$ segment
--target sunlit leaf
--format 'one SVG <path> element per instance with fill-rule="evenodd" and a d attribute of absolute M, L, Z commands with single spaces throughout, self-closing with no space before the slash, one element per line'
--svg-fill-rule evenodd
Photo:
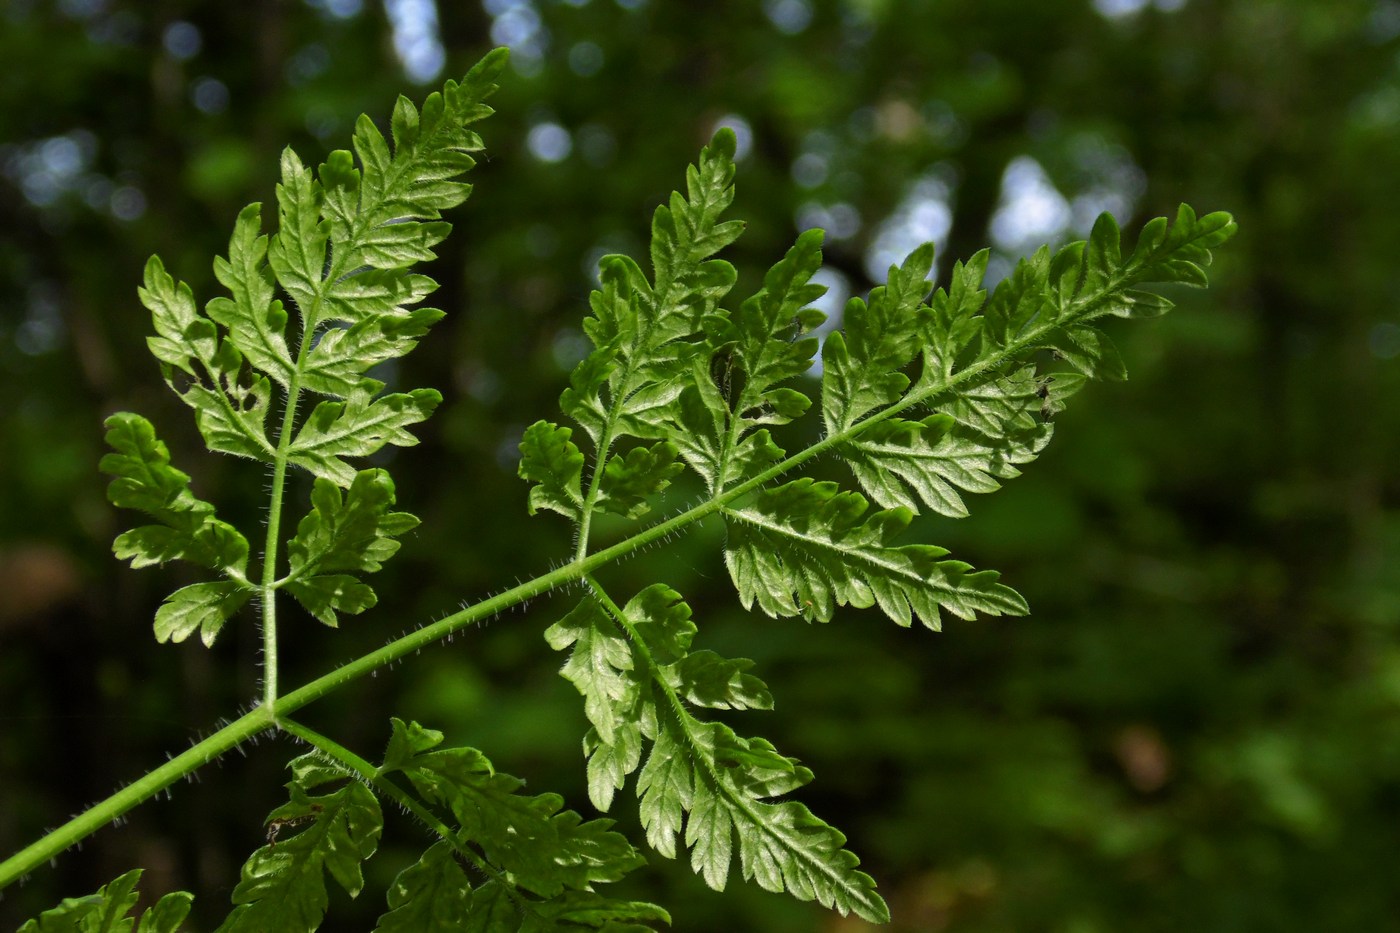
<path fill-rule="evenodd" d="M 251 855 L 242 868 L 242 879 L 233 892 L 234 910 L 219 928 L 219 933 L 305 933 L 319 928 L 328 905 L 327 874 L 352 897 L 358 895 L 363 885 L 361 863 L 375 853 L 382 828 L 382 814 L 374 794 L 359 781 L 346 782 L 340 772 L 326 767 L 315 754 L 300 757 L 292 763 L 294 778 L 288 785 L 291 801 L 269 814 L 269 842 Z"/>

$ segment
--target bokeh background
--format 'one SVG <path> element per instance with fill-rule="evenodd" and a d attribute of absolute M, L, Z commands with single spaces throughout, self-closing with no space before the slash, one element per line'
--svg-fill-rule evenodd
<path fill-rule="evenodd" d="M 215 294 L 210 264 L 243 203 L 271 200 L 279 149 L 289 142 L 309 161 L 344 145 L 360 111 L 383 119 L 400 91 L 418 98 L 498 44 L 515 50 L 469 200 L 433 269 L 448 317 L 396 374 L 400 385 L 442 387 L 448 398 L 414 447 L 391 458 L 403 505 L 425 523 L 377 582 L 381 606 L 333 632 L 303 618 L 283 624 L 287 685 L 546 567 L 571 545 L 562 520 L 527 517 L 514 447 L 524 425 L 551 414 L 574 359 L 597 256 L 644 249 L 650 213 L 720 123 L 741 137 L 736 211 L 749 230 L 732 251 L 745 293 L 802 228 L 825 226 L 832 308 L 925 238 L 950 258 L 992 245 L 994 276 L 1038 242 L 1074 239 L 1106 208 L 1130 230 L 1181 202 L 1235 212 L 1241 234 L 1220 252 L 1210 292 L 1177 292 L 1178 312 L 1116 331 L 1132 379 L 1092 386 L 1072 401 L 1045 456 L 961 521 L 925 521 L 915 531 L 1018 587 L 1034 607 L 1029 619 L 955 622 L 942 635 L 898 629 L 874 613 L 845 612 L 823 628 L 742 614 L 717 556 L 722 530 L 712 526 L 607 573 L 619 594 L 662 579 L 690 598 L 705 647 L 755 658 L 779 705 L 741 720 L 817 772 L 799 797 L 845 831 L 893 906 L 896 931 L 1381 931 L 1400 917 L 1400 470 L 1400 2 L 1351 0 L 375 0 L 6 0 L 0 4 L 0 751 L 0 852 L 12 852 L 242 708 L 256 693 L 257 634 L 247 618 L 214 646 L 154 644 L 149 618 L 184 569 L 129 571 L 109 557 L 109 540 L 132 520 L 104 504 L 100 419 L 121 408 L 151 416 L 199 493 L 247 530 L 258 526 L 263 478 L 245 463 L 209 455 L 143 346 L 149 323 L 134 294 L 144 259 L 155 251 L 205 299 Z M 307 709 L 308 722 L 374 758 L 394 713 L 437 727 L 584 812 L 581 705 L 540 634 L 570 603 L 542 600 Z M 148 892 L 196 891 L 195 929 L 212 929 L 281 789 L 290 743 L 263 741 L 137 810 L 0 899 L 0 927 L 143 865 Z M 854 931 L 865 927 L 737 882 L 722 896 L 655 855 L 625 890 L 671 907 L 678 931 Z M 423 844 L 414 826 L 392 819 L 360 901 L 333 894 L 329 930 L 369 929 L 389 880 Z M 635 803 L 613 814 L 637 838 Z"/>

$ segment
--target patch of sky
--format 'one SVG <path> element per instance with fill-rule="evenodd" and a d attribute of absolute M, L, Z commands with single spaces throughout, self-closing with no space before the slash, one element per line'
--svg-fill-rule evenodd
<path fill-rule="evenodd" d="M 573 147 L 572 137 L 568 130 L 559 123 L 551 121 L 542 121 L 533 125 L 527 134 L 526 145 L 533 156 L 542 162 L 551 163 L 559 162 L 568 157 Z"/>
<path fill-rule="evenodd" d="M 570 49 L 568 55 L 569 68 L 576 74 L 582 77 L 589 77 L 598 73 L 603 67 L 605 60 L 604 52 L 596 43 L 586 40 L 575 43 Z"/>
<path fill-rule="evenodd" d="M 794 35 L 802 32 L 809 26 L 813 17 L 813 10 L 810 0 L 764 0 L 763 7 L 765 14 L 776 29 L 785 35 Z"/>
<path fill-rule="evenodd" d="M 363 0 L 307 0 L 308 5 L 322 13 L 337 19 L 349 19 L 359 15 L 363 9 Z"/>
<path fill-rule="evenodd" d="M 813 275 L 811 281 L 824 287 L 828 290 L 810 305 L 826 315 L 826 320 L 812 331 L 812 335 L 824 342 L 826 335 L 841 326 L 844 307 L 851 294 L 851 283 L 848 277 L 838 270 L 829 266 L 822 266 Z M 823 371 L 822 360 L 819 351 L 808 371 L 809 375 L 820 377 Z"/>
<path fill-rule="evenodd" d="M 432 0 L 385 0 L 385 10 L 391 25 L 393 44 L 405 74 L 413 82 L 423 84 L 434 80 L 441 74 L 447 56 L 440 40 L 437 4 Z"/>
<path fill-rule="evenodd" d="M 723 128 L 730 128 L 736 136 L 735 161 L 741 161 L 746 158 L 752 148 L 753 140 L 753 133 L 751 125 L 744 117 L 733 113 L 727 113 L 719 118 L 711 128 L 711 135 Z"/>
<path fill-rule="evenodd" d="M 290 56 L 285 65 L 285 73 L 289 84 L 296 86 L 304 85 L 323 74 L 331 65 L 331 56 L 327 47 L 321 42 L 312 42 L 300 48 Z"/>
<path fill-rule="evenodd" d="M 541 70 L 548 45 L 548 34 L 535 4 L 529 0 L 483 0 L 483 8 L 493 18 L 490 30 L 491 40 L 495 45 L 509 47 L 512 53 L 511 60 L 512 67 L 520 74 L 528 76 L 536 74 Z"/>
<path fill-rule="evenodd" d="M 828 204 L 813 200 L 801 204 L 796 212 L 795 222 L 798 229 L 802 231 L 818 228 L 825 230 L 827 241 L 840 241 L 849 239 L 859 232 L 862 221 L 858 210 L 851 204 L 844 202 Z"/>
<path fill-rule="evenodd" d="M 872 281 L 885 282 L 890 266 L 899 264 L 916 248 L 926 242 L 941 244 L 946 240 L 952 221 L 952 185 L 946 173 L 936 168 L 915 180 L 897 207 L 878 227 L 865 256 L 865 268 Z"/>
<path fill-rule="evenodd" d="M 611 163 L 616 154 L 617 144 L 615 136 L 607 127 L 597 123 L 588 123 L 579 128 L 577 132 L 578 148 L 583 159 L 592 168 L 603 168 Z"/>
<path fill-rule="evenodd" d="M 1003 173 L 999 203 L 990 223 L 990 235 L 995 245 L 1003 251 L 1019 254 L 1034 244 L 1055 239 L 1068 231 L 1074 219 L 1071 204 L 1054 185 L 1039 162 L 1032 157 L 1023 155 L 1012 160 Z"/>
<path fill-rule="evenodd" d="M 198 110 L 209 115 L 215 115 L 223 112 L 228 108 L 230 96 L 228 88 L 224 83 L 210 76 L 202 76 L 193 82 L 190 89 L 191 101 Z"/>
<path fill-rule="evenodd" d="M 1122 19 L 1137 15 L 1147 9 L 1153 7 L 1162 12 L 1176 12 L 1184 7 L 1186 0 L 1093 0 L 1093 6 L 1099 14 L 1109 19 Z"/>
<path fill-rule="evenodd" d="M 190 60 L 198 54 L 202 47 L 202 37 L 198 28 L 192 23 L 185 21 L 175 21 L 166 26 L 162 34 L 162 45 L 170 56 L 180 61 Z"/>
<path fill-rule="evenodd" d="M 37 356 L 50 352 L 59 346 L 66 332 L 57 291 L 49 282 L 38 282 L 28 290 L 24 319 L 14 331 L 13 340 L 17 349 L 26 356 Z"/>

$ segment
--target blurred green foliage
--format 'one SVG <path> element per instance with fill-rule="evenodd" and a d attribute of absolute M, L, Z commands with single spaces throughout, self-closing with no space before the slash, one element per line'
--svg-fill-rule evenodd
<path fill-rule="evenodd" d="M 687 593 L 707 647 L 755 657 L 778 702 L 760 730 L 818 774 L 801 799 L 848 833 L 905 931 L 1381 930 L 1400 912 L 1391 866 L 1400 843 L 1400 367 L 1400 226 L 1400 4 L 1392 0 L 763 0 L 489 0 L 477 2 L 8 0 L 0 19 L 0 486 L 0 851 L 13 852 L 255 696 L 257 647 L 251 628 L 215 647 L 154 645 L 149 619 L 181 570 L 132 574 L 108 555 L 117 524 L 96 471 L 103 415 L 127 407 L 149 413 L 202 497 L 249 525 L 262 490 L 246 464 L 208 455 L 143 347 L 150 325 L 134 294 L 145 258 L 156 251 L 204 297 L 239 206 L 271 197 L 279 147 L 290 142 L 308 161 L 342 144 L 361 110 L 384 119 L 397 92 L 464 68 L 494 43 L 515 48 L 472 195 L 433 272 L 447 317 L 401 376 L 449 396 L 418 447 L 394 456 L 401 506 L 425 519 L 380 585 L 380 608 L 332 633 L 311 622 L 283 634 L 284 682 L 291 685 L 568 554 L 566 526 L 526 518 L 513 452 L 523 426 L 550 412 L 576 357 L 596 256 L 643 245 L 651 209 L 720 121 L 742 130 L 736 213 L 750 224 L 732 259 L 755 275 L 811 223 L 829 227 L 827 283 L 858 292 L 922 236 L 938 240 L 941 272 L 989 241 L 1003 266 L 1038 239 L 1073 237 L 1104 206 L 1130 227 L 1183 201 L 1235 213 L 1242 233 L 1217 265 L 1216 286 L 1157 323 L 1119 332 L 1132 381 L 1089 388 L 1064 415 L 1046 456 L 963 520 L 929 520 L 928 536 L 978 566 L 996 567 L 1033 605 L 1030 619 L 951 624 L 941 637 L 897 629 L 873 613 L 845 613 L 820 631 L 739 612 L 709 528 L 612 571 L 622 591 L 662 580 Z M 581 705 L 540 635 L 567 607 L 558 600 L 504 618 L 308 710 L 310 722 L 373 758 L 390 713 L 431 722 L 584 811 Z M 200 925 L 218 917 L 295 751 L 283 741 L 218 765 L 5 895 L 0 920 L 13 923 L 141 865 L 149 892 L 191 889 Z M 682 867 L 654 857 L 640 893 L 673 909 L 679 930 L 817 931 L 862 928 L 747 886 L 713 895 Z M 369 881 L 381 889 L 421 842 L 409 823 L 390 824 Z M 365 898 L 331 906 L 348 929 L 383 909 Z"/>

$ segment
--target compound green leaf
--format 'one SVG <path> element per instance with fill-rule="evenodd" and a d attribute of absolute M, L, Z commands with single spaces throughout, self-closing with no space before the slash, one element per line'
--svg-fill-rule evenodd
<path fill-rule="evenodd" d="M 408 393 L 396 393 L 371 400 L 363 397 L 342 401 L 324 401 L 317 405 L 300 429 L 288 450 L 289 461 L 307 469 L 317 476 L 331 480 L 342 486 L 349 486 L 357 473 L 343 458 L 369 456 L 388 444 L 406 447 L 416 445 L 419 441 L 405 429 L 428 418 L 442 399 L 437 390 L 419 389 Z"/>
<path fill-rule="evenodd" d="M 361 168 L 357 171 L 348 152 L 336 152 L 318 172 L 326 192 L 325 215 L 330 226 L 333 258 L 328 280 L 335 281 L 366 266 L 381 269 L 399 268 L 434 257 L 432 248 L 448 234 L 448 225 L 439 221 L 440 212 L 463 203 L 472 187 L 455 180 L 476 164 L 470 153 L 481 150 L 481 139 L 466 127 L 493 112 L 483 101 L 492 94 L 507 58 L 507 50 L 497 49 L 485 56 L 460 82 L 448 81 L 441 92 L 429 95 L 419 112 L 408 99 L 400 97 L 391 120 L 392 149 L 371 119 L 362 116 L 356 125 L 353 146 Z"/>
<path fill-rule="evenodd" d="M 1121 245 L 1121 231 L 1112 213 L 1103 212 L 1096 220 L 1082 258 L 1082 282 L 1078 283 L 1081 290 L 1100 293 L 1116 286 L 1115 277 L 1122 268 Z"/>
<path fill-rule="evenodd" d="M 294 576 L 324 571 L 377 572 L 400 547 L 397 537 L 417 527 L 419 520 L 409 513 L 390 511 L 396 500 L 394 482 L 384 469 L 370 469 L 358 472 L 344 493 L 336 484 L 324 479 L 315 480 L 311 497 L 313 509 L 299 524 L 297 534 L 288 544 L 289 560 Z"/>
<path fill-rule="evenodd" d="M 824 320 L 824 314 L 808 306 L 827 292 L 826 287 L 810 281 L 821 265 L 823 230 L 813 229 L 802 233 L 783 259 L 770 268 L 758 293 L 743 303 L 733 317 L 735 336 L 735 355 L 740 363 L 746 380 L 740 413 L 766 400 L 771 387 L 806 373 L 811 367 L 818 345 L 817 338 L 804 336 Z"/>
<path fill-rule="evenodd" d="M 66 898 L 56 907 L 44 912 L 38 917 L 27 922 L 19 928 L 19 933 L 119 933 L 129 933 L 133 922 L 126 916 L 139 898 L 135 889 L 142 872 L 138 869 L 126 873 L 101 888 L 94 894 L 76 898 Z"/>
<path fill-rule="evenodd" d="M 1132 273 L 1132 280 L 1139 282 L 1172 282 L 1196 286 L 1207 284 L 1204 270 L 1214 259 L 1210 250 L 1231 238 L 1238 228 L 1229 213 L 1216 212 L 1198 218 L 1191 206 L 1182 203 L 1170 228 L 1165 218 L 1158 218 L 1146 225 L 1127 264 Z"/>
<path fill-rule="evenodd" d="M 1049 331 L 1045 339 L 1046 345 L 1051 347 L 1078 372 L 1089 378 L 1104 378 L 1121 381 L 1127 378 L 1126 368 L 1115 346 L 1106 334 L 1098 328 L 1087 324 L 1075 324 Z"/>
<path fill-rule="evenodd" d="M 924 362 L 921 383 L 949 380 L 961 362 L 966 362 L 985 321 L 980 314 L 988 294 L 982 287 L 991 251 L 983 249 L 968 260 L 955 262 L 949 287 L 937 289 L 929 304 L 919 309 L 921 324 L 920 342 L 924 349 Z"/>
<path fill-rule="evenodd" d="M 162 643 L 168 641 L 181 642 L 197 631 L 206 646 L 211 646 L 222 627 L 251 597 L 253 589 L 237 581 L 219 581 L 189 585 L 177 590 L 168 597 L 156 613 L 154 627 L 157 640 Z"/>
<path fill-rule="evenodd" d="M 243 374 L 244 356 L 230 339 L 221 340 L 214 322 L 198 314 L 190 287 L 181 281 L 178 285 L 166 271 L 159 258 L 152 256 L 146 266 L 143 286 L 137 291 L 143 303 L 152 313 L 157 336 L 147 339 L 152 355 L 160 360 L 168 383 L 195 412 L 197 425 L 210 449 L 267 461 L 272 458 L 273 448 L 266 438 L 266 418 L 271 391 L 268 377 L 255 373 L 248 379 Z M 175 369 L 185 374 L 188 385 L 182 389 L 176 388 Z"/>
<path fill-rule="evenodd" d="M 995 356 L 1003 353 L 1008 344 L 1022 336 L 1024 331 L 1034 322 L 1044 317 L 1054 320 L 1057 297 L 1050 285 L 1052 256 L 1048 247 L 1042 247 L 1029 257 L 1022 259 L 1014 268 L 1011 275 L 999 283 L 983 310 L 983 319 L 984 357 Z"/>
<path fill-rule="evenodd" d="M 768 803 L 763 799 L 787 792 L 811 779 L 811 771 L 776 753 L 763 739 L 741 739 L 724 725 L 699 722 L 687 714 L 673 715 L 657 736 L 638 780 L 642 820 L 652 847 L 669 858 L 675 855 L 675 838 L 684 824 L 684 842 L 691 850 L 691 867 L 715 890 L 724 889 L 737 848 L 743 877 L 771 891 L 788 893 L 802 900 L 814 900 L 845 914 L 853 911 L 873 922 L 887 922 L 889 914 L 870 877 L 856 868 L 860 860 L 844 847 L 845 837 L 795 802 Z"/>
<path fill-rule="evenodd" d="M 466 933 L 519 933 L 526 920 L 517 903 L 510 897 L 507 887 L 493 881 L 480 886 L 472 893 L 470 913 L 463 928 Z"/>
<path fill-rule="evenodd" d="M 912 360 L 919 347 L 921 324 L 926 316 L 919 309 L 931 286 L 928 280 L 933 260 L 933 244 L 924 244 L 909 255 L 900 267 L 891 267 L 887 285 L 871 290 L 868 303 L 856 297 L 848 300 L 843 317 L 843 330 L 830 334 L 823 347 L 823 415 L 828 433 L 845 431 L 870 412 L 898 400 L 909 385 L 909 378 L 899 371 Z"/>
<path fill-rule="evenodd" d="M 376 394 L 383 389 L 383 382 L 363 375 L 367 370 L 383 362 L 406 355 L 445 313 L 437 309 L 420 308 L 409 311 L 381 313 L 358 321 L 347 327 L 329 327 L 308 354 L 303 370 L 303 388 L 339 398 Z"/>
<path fill-rule="evenodd" d="M 634 669 L 632 649 L 623 635 L 610 621 L 603 610 L 594 600 L 584 599 L 562 619 L 549 627 L 544 634 L 549 646 L 557 651 L 574 648 L 559 674 L 574 684 L 585 699 L 585 711 L 601 743 L 611 745 L 616 741 L 618 731 L 635 723 L 637 706 L 641 699 L 639 674 Z"/>
<path fill-rule="evenodd" d="M 935 414 L 918 421 L 891 418 L 870 427 L 841 450 L 859 484 L 874 501 L 884 508 L 904 508 L 917 513 L 921 502 L 935 512 L 952 517 L 964 517 L 969 513 L 960 492 L 989 493 L 1001 487 L 998 481 L 1019 476 L 1018 466 L 1033 460 L 1050 440 L 1051 427 L 1043 423 L 991 437 L 960 424 L 949 414 Z"/>
<path fill-rule="evenodd" d="M 214 269 L 216 277 L 229 291 L 233 298 L 217 297 L 209 301 L 205 308 L 208 318 L 227 329 L 227 339 L 237 348 L 253 367 L 265 373 L 285 388 L 290 384 L 295 368 L 285 337 L 288 316 L 282 302 L 274 297 L 273 278 L 266 264 L 268 238 L 261 234 L 261 204 L 247 205 L 239 215 L 230 241 L 228 257 L 215 258 Z"/>
<path fill-rule="evenodd" d="M 464 839 L 480 846 L 488 862 L 506 874 L 515 885 L 543 898 L 554 898 L 566 889 L 585 890 L 592 884 L 617 880 L 643 862 L 624 837 L 610 830 L 610 820 L 583 821 L 576 812 L 562 809 L 562 798 L 553 794 L 526 796 L 519 793 L 523 781 L 494 771 L 484 755 L 472 748 L 452 748 L 433 751 L 425 750 L 405 760 L 400 754 L 398 770 L 403 772 L 425 800 L 448 807 L 461 827 Z M 424 729 L 394 719 L 394 731 L 407 733 L 397 747 L 425 747 L 430 737 Z"/>
<path fill-rule="evenodd" d="M 139 900 L 136 886 L 143 872 L 135 868 L 101 888 L 94 894 L 78 898 L 65 898 L 60 905 L 43 913 L 20 927 L 18 933 L 131 933 L 134 924 L 135 933 L 176 933 L 190 911 L 193 895 L 186 892 L 173 892 L 166 895 L 134 921 L 128 914 Z"/>
<path fill-rule="evenodd" d="M 853 868 L 859 861 L 844 849 L 841 835 L 806 813 L 800 833 L 785 831 L 784 824 L 796 822 L 781 809 L 796 805 L 764 803 L 811 781 L 811 772 L 761 738 L 742 738 L 726 725 L 698 721 L 682 703 L 731 708 L 768 708 L 772 702 L 764 683 L 749 673 L 748 660 L 729 661 L 711 653 L 688 651 L 696 630 L 688 607 L 674 590 L 660 584 L 648 587 L 621 608 L 587 598 L 547 633 L 552 647 L 574 649 L 562 673 L 582 692 L 593 728 L 586 739 L 591 797 L 602 808 L 640 762 L 643 736 L 653 741 L 637 779 L 640 817 L 650 845 L 665 857 L 675 857 L 682 833 L 694 869 L 714 888 L 723 889 L 737 848 L 746 877 L 755 877 L 756 864 L 771 865 L 775 874 L 758 878 L 767 887 L 875 919 L 888 915 L 869 878 Z M 615 741 L 604 741 L 602 722 Z"/>
<path fill-rule="evenodd" d="M 377 604 L 377 596 L 371 587 L 348 574 L 322 574 L 294 580 L 286 584 L 286 588 L 310 614 L 326 625 L 332 627 L 338 627 L 338 611 L 356 615 Z"/>
<path fill-rule="evenodd" d="M 829 620 L 838 604 L 863 608 L 876 605 L 898 624 L 908 626 L 915 617 L 933 631 L 941 626 L 940 608 L 968 620 L 978 612 L 990 615 L 1021 615 L 1028 609 L 1018 593 L 997 582 L 999 575 L 993 571 L 973 572 L 967 563 L 942 559 L 945 549 L 919 544 L 896 546 L 892 542 L 912 519 L 907 508 L 866 514 L 868 503 L 859 493 L 840 491 L 836 484 L 803 478 L 761 493 L 751 505 L 724 510 L 730 531 L 725 558 L 743 605 L 748 608 L 756 601 L 767 614 L 778 616 L 802 615 L 821 621 Z"/>
<path fill-rule="evenodd" d="M 395 879 L 387 894 L 388 912 L 380 916 L 374 929 L 375 933 L 457 933 L 469 928 L 469 916 L 473 911 L 473 892 L 468 878 L 459 862 L 456 851 L 451 843 L 443 841 L 432 845 L 417 862 L 401 871 Z"/>
<path fill-rule="evenodd" d="M 322 186 L 289 146 L 283 150 L 281 161 L 281 180 L 276 189 L 279 211 L 279 230 L 272 238 L 267 260 L 279 283 L 292 299 L 308 326 L 315 327 L 325 273 L 330 226 L 321 219 Z"/>
<path fill-rule="evenodd" d="M 682 829 L 685 813 L 694 807 L 693 769 L 682 739 L 676 735 L 674 728 L 664 728 L 655 736 L 650 753 L 637 778 L 637 793 L 640 800 L 640 818 L 650 846 L 666 858 L 674 858 L 676 854 L 676 836 Z"/>
<path fill-rule="evenodd" d="M 650 282 L 638 263 L 624 256 L 606 256 L 600 261 L 599 288 L 590 295 L 591 316 L 584 321 L 584 330 L 596 349 L 577 366 L 560 406 L 584 428 L 596 444 L 609 444 L 622 435 L 672 441 L 688 462 L 696 462 L 669 426 L 680 417 L 679 406 L 693 374 L 692 362 L 706 353 L 705 326 L 719 315 L 718 303 L 732 288 L 737 275 L 731 264 L 711 257 L 741 234 L 743 224 L 718 219 L 733 199 L 735 136 L 722 128 L 687 172 L 686 194 L 674 193 L 668 203 L 657 208 L 653 218 L 651 252 L 654 280 Z M 599 501 L 614 509 L 635 514 L 635 496 Z M 624 462 L 616 468 L 632 474 Z"/>
<path fill-rule="evenodd" d="M 566 891 L 558 897 L 538 905 L 532 905 L 532 909 L 518 929 L 522 933 L 578 933 L 582 930 L 598 930 L 604 933 L 654 933 L 655 924 L 669 924 L 671 920 L 669 913 L 655 904 L 609 898 L 592 891 Z"/>
<path fill-rule="evenodd" d="M 745 658 L 729 659 L 709 650 L 697 650 L 687 654 L 674 666 L 678 692 L 689 702 L 697 706 L 724 709 L 771 709 L 773 705 L 772 697 L 763 681 L 749 672 L 755 663 Z"/>
<path fill-rule="evenodd" d="M 636 447 L 624 454 L 615 454 L 608 460 L 600 482 L 598 503 L 603 509 L 632 518 L 640 517 L 650 510 L 648 499 L 667 487 L 673 477 L 684 469 L 684 463 L 676 461 L 680 450 L 670 441 L 661 441 L 649 447 Z"/>
<path fill-rule="evenodd" d="M 571 440 L 572 430 L 546 421 L 539 421 L 527 428 L 519 445 L 521 456 L 518 472 L 522 478 L 534 484 L 530 491 L 528 508 L 531 515 L 542 509 L 552 510 L 575 520 L 580 516 L 583 503 L 581 476 L 585 457 Z"/>
<path fill-rule="evenodd" d="M 234 910 L 219 928 L 219 933 L 307 933 L 320 927 L 328 902 L 325 875 L 329 874 L 353 898 L 363 887 L 361 863 L 375 853 L 382 828 L 382 816 L 376 797 L 359 781 L 345 782 L 343 773 L 325 766 L 314 753 L 292 761 L 294 778 L 288 785 L 291 801 L 268 815 L 269 841 L 244 862 L 242 879 L 233 892 Z M 341 785 L 314 796 L 311 792 L 327 784 Z"/>
<path fill-rule="evenodd" d="M 171 466 L 168 447 L 156 437 L 152 424 L 134 413 L 120 412 L 106 419 L 106 442 L 115 451 L 102 457 L 99 469 L 114 477 L 108 488 L 108 498 L 115 506 L 140 510 L 160 521 L 160 525 L 138 527 L 117 537 L 113 547 L 118 559 L 129 559 L 135 568 L 177 559 L 187 559 L 216 570 L 230 570 L 241 575 L 247 567 L 248 542 L 236 529 L 214 517 L 214 506 L 192 495 L 189 476 Z"/>
<path fill-rule="evenodd" d="M 336 612 L 358 613 L 376 604 L 375 592 L 352 574 L 376 572 L 401 546 L 395 538 L 416 527 L 419 519 L 407 513 L 391 511 L 395 498 L 394 484 L 388 473 L 380 468 L 357 472 L 345 493 L 332 481 L 317 477 L 312 490 L 312 510 L 301 520 L 296 536 L 287 544 L 291 573 L 282 584 L 314 616 L 329 626 L 337 625 Z"/>
<path fill-rule="evenodd" d="M 137 922 L 135 933 L 176 933 L 192 908 L 193 895 L 186 892 L 173 892 L 162 897 L 154 906 L 143 913 Z"/>
<path fill-rule="evenodd" d="M 627 778 L 640 765 L 643 746 L 642 724 L 637 721 L 616 717 L 618 721 L 614 729 L 611 742 L 604 742 L 595 728 L 590 728 L 584 737 L 583 748 L 587 763 L 588 793 L 591 801 L 598 810 L 606 813 L 610 808 L 616 792 L 624 786 Z M 638 702 L 639 714 L 654 719 L 655 706 Z"/>

